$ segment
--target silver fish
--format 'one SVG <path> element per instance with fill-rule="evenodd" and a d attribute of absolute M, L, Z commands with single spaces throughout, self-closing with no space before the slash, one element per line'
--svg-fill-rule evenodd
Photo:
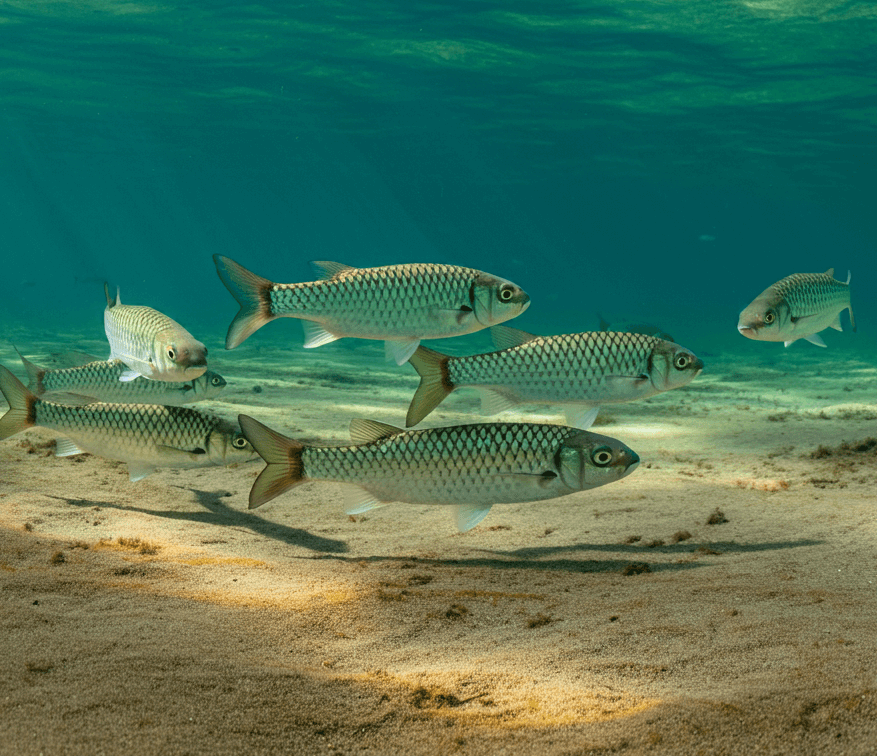
<path fill-rule="evenodd" d="M 515 284 L 487 273 L 464 267 L 434 264 L 407 264 L 358 269 L 335 262 L 312 262 L 320 281 L 280 285 L 252 273 L 227 257 L 214 255 L 219 277 L 241 306 L 240 310 L 230 325 L 226 341 L 227 350 L 236 347 L 259 328 L 278 317 L 301 318 L 305 331 L 305 348 L 316 347 L 344 337 L 384 340 L 387 357 L 401 364 L 407 361 L 423 338 L 445 338 L 471 333 L 520 315 L 529 306 L 529 296 Z"/>
<path fill-rule="evenodd" d="M 674 343 L 641 334 L 621 332 L 590 332 L 542 337 L 505 326 L 491 328 L 494 341 L 500 351 L 463 357 L 448 356 L 421 346 L 409 360 L 422 379 L 409 408 L 405 424 L 410 427 L 419 423 L 449 394 L 459 388 L 474 388 L 480 390 L 484 414 L 494 414 L 521 403 L 555 404 L 564 406 L 567 422 L 575 427 L 586 428 L 592 424 L 601 404 L 633 401 L 686 385 L 702 371 L 704 363 L 690 351 Z"/>
<path fill-rule="evenodd" d="M 848 309 L 852 328 L 857 330 L 850 301 L 849 272 L 846 283 L 834 279 L 834 269 L 830 268 L 825 273 L 793 274 L 770 286 L 741 312 L 738 323 L 738 331 L 747 338 L 764 341 L 782 341 L 787 347 L 795 341 L 802 338 L 818 346 L 825 347 L 825 343 L 817 333 L 829 327 L 842 331 L 840 315 L 843 310 Z"/>
<path fill-rule="evenodd" d="M 107 303 L 104 316 L 105 330 L 111 349 L 108 360 L 121 359 L 129 369 L 121 374 L 120 381 L 134 380 L 139 374 L 149 379 L 168 381 L 189 381 L 203 374 L 207 368 L 207 350 L 204 344 L 197 340 L 183 327 L 165 315 L 149 307 L 122 305 L 118 291 L 115 300 L 111 298 L 108 287 L 105 283 Z"/>
<path fill-rule="evenodd" d="M 42 400 L 35 396 L 6 368 L 0 365 L 0 390 L 11 408 L 0 418 L 0 441 L 33 426 L 40 426 L 58 431 L 67 436 L 56 441 L 56 455 L 65 456 L 86 452 L 127 463 L 131 480 L 136 481 L 150 474 L 158 467 L 188 468 L 227 464 L 249 460 L 255 456 L 253 448 L 240 431 L 227 421 L 189 408 L 141 404 L 119 404 L 95 402 L 81 406 L 70 406 Z"/>
<path fill-rule="evenodd" d="M 186 404 L 214 397 L 227 385 L 222 376 L 210 370 L 192 380 L 181 382 L 155 381 L 139 376 L 132 381 L 121 382 L 120 377 L 128 368 L 121 360 L 93 361 L 75 367 L 56 369 L 41 368 L 28 360 L 19 351 L 19 356 L 28 374 L 29 382 L 28 389 L 38 396 L 51 401 L 81 403 L 77 397 L 83 396 L 104 402 L 174 405 Z"/>
<path fill-rule="evenodd" d="M 516 423 L 490 423 L 408 431 L 371 420 L 351 421 L 351 446 L 318 447 L 306 445 L 281 435 L 248 416 L 238 416 L 242 431 L 268 465 L 254 483 L 249 499 L 250 509 L 261 505 L 306 480 L 330 480 L 353 484 L 357 491 L 348 498 L 348 513 L 357 514 L 393 501 L 454 506 L 458 528 L 463 532 L 472 528 L 486 516 L 493 504 L 546 500 L 618 481 L 636 468 L 640 457 L 620 441 L 593 433 L 556 425 Z"/>

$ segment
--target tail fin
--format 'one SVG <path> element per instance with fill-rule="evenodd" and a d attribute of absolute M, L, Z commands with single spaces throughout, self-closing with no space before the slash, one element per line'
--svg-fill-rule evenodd
<path fill-rule="evenodd" d="M 213 256 L 220 279 L 240 305 L 240 309 L 229 327 L 226 340 L 226 349 L 233 349 L 261 327 L 274 318 L 270 308 L 270 288 L 274 286 L 272 282 L 253 273 L 229 258 L 217 254 Z"/>
<path fill-rule="evenodd" d="M 854 332 L 857 330 L 854 316 L 853 311 L 850 304 L 847 309 L 848 309 L 852 329 Z M 848 276 L 845 284 L 849 285 L 851 278 L 851 271 L 848 271 Z"/>
<path fill-rule="evenodd" d="M 406 418 L 406 427 L 411 427 L 418 424 L 431 412 L 456 388 L 449 378 L 448 373 L 448 356 L 424 347 L 420 346 L 408 360 L 422 378 L 411 402 Z"/>
<path fill-rule="evenodd" d="M 42 380 L 46 372 L 45 369 L 40 368 L 25 358 L 17 348 L 13 347 L 20 358 L 27 372 L 29 380 L 28 389 L 37 395 L 44 394 L 44 389 Z"/>
<path fill-rule="evenodd" d="M 251 490 L 249 498 L 249 508 L 254 509 L 304 481 L 302 458 L 303 445 L 298 441 L 288 438 L 246 415 L 240 414 L 238 418 L 243 434 L 266 463 L 266 467 L 257 478 Z"/>
<path fill-rule="evenodd" d="M 11 408 L 0 418 L 0 440 L 5 439 L 22 431 L 34 425 L 34 405 L 36 398 L 8 369 L 0 364 L 0 390 Z"/>

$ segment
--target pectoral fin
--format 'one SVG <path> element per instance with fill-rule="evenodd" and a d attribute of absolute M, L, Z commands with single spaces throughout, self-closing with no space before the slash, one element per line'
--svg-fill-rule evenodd
<path fill-rule="evenodd" d="M 122 372 L 119 377 L 119 382 L 129 382 L 134 380 L 142 375 L 134 370 L 129 369 Z"/>
<path fill-rule="evenodd" d="M 804 339 L 817 346 L 824 347 L 828 347 L 823 340 L 818 334 L 814 333 L 803 337 Z"/>

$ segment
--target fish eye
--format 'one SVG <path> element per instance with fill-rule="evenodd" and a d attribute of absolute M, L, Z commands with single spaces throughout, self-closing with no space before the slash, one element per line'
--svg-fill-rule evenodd
<path fill-rule="evenodd" d="M 232 444 L 235 448 L 239 449 L 243 449 L 248 445 L 248 441 L 243 435 L 239 434 L 235 434 L 232 440 Z"/>
<path fill-rule="evenodd" d="M 594 464 L 600 467 L 604 467 L 608 465 L 612 462 L 613 456 L 612 451 L 609 447 L 601 446 L 594 450 L 591 455 L 591 458 Z"/>
<path fill-rule="evenodd" d="M 168 359 L 175 360 L 176 356 L 176 353 L 174 348 L 172 347 L 168 347 L 167 352 Z"/>
<path fill-rule="evenodd" d="M 511 300 L 514 295 L 514 291 L 512 286 L 506 284 L 501 287 L 498 296 L 501 302 L 507 302 Z"/>
<path fill-rule="evenodd" d="M 774 322 L 776 317 L 775 313 L 770 309 L 764 316 L 764 323 L 768 325 Z"/>
<path fill-rule="evenodd" d="M 678 354 L 674 360 L 674 365 L 676 369 L 681 370 L 685 369 L 690 363 L 690 359 L 689 355 L 685 354 Z"/>
<path fill-rule="evenodd" d="M 214 376 L 211 380 L 211 384 L 214 386 L 219 386 L 221 382 L 221 380 L 219 376 Z"/>

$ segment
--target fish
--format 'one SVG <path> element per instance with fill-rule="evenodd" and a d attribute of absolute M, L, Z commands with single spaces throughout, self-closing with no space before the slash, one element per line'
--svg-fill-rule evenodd
<path fill-rule="evenodd" d="M 128 367 L 120 360 L 93 360 L 79 366 L 59 369 L 48 369 L 39 367 L 28 360 L 16 349 L 29 377 L 28 389 L 36 395 L 55 402 L 78 401 L 75 397 L 84 396 L 104 402 L 174 405 L 186 404 L 214 397 L 227 385 L 225 379 L 216 372 L 209 370 L 193 380 L 180 382 L 156 381 L 139 376 L 129 382 L 120 382 L 119 377 Z"/>
<path fill-rule="evenodd" d="M 67 456 L 86 452 L 99 456 L 128 463 L 130 481 L 140 480 L 160 467 L 189 468 L 230 464 L 255 458 L 255 451 L 239 429 L 224 419 L 189 408 L 146 404 L 130 404 L 87 402 L 77 405 L 61 404 L 40 399 L 30 391 L 4 366 L 0 365 L 0 391 L 11 408 L 0 418 L 0 441 L 34 426 L 49 428 L 64 435 L 56 441 L 56 456 Z"/>
<path fill-rule="evenodd" d="M 311 263 L 319 280 L 301 283 L 275 283 L 253 273 L 226 256 L 213 255 L 219 277 L 240 305 L 240 309 L 227 330 L 226 349 L 233 349 L 265 324 L 279 317 L 293 317 L 301 320 L 305 331 L 305 348 L 317 347 L 345 337 L 384 340 L 386 357 L 400 365 L 405 363 L 423 339 L 447 338 L 471 333 L 520 315 L 529 305 L 529 296 L 516 284 L 488 273 L 465 267 L 437 264 L 404 264 L 370 268 L 355 268 L 336 262 L 320 261 Z"/>
<path fill-rule="evenodd" d="M 118 291 L 115 300 L 110 297 L 109 286 L 104 285 L 107 302 L 104 317 L 105 330 L 111 349 L 109 360 L 120 359 L 129 368 L 119 376 L 119 381 L 129 381 L 141 376 L 152 380 L 175 381 L 188 381 L 203 375 L 207 368 L 207 348 L 183 327 L 172 319 L 150 307 L 122 305 Z"/>
<path fill-rule="evenodd" d="M 487 423 L 415 430 L 406 430 L 372 420 L 356 419 L 350 423 L 351 444 L 346 446 L 311 446 L 285 436 L 246 415 L 238 416 L 243 433 L 267 464 L 250 490 L 249 508 L 256 508 L 309 479 L 348 483 L 347 512 L 355 515 L 395 501 L 417 504 L 452 505 L 459 531 L 467 531 L 479 523 L 495 504 L 545 500 L 612 483 L 632 473 L 640 461 L 636 453 L 620 441 L 602 435 L 558 425 L 519 423 Z"/>
<path fill-rule="evenodd" d="M 490 332 L 499 351 L 482 354 L 454 357 L 420 346 L 409 361 L 422 378 L 406 415 L 406 427 L 417 425 L 451 393 L 460 388 L 475 388 L 481 393 L 483 414 L 492 415 L 522 403 L 562 405 L 569 425 L 586 430 L 593 423 L 601 404 L 633 401 L 687 385 L 703 371 L 704 363 L 693 352 L 675 343 L 637 333 L 597 331 L 551 336 L 538 336 L 507 326 L 494 326 Z"/>
<path fill-rule="evenodd" d="M 829 327 L 842 331 L 841 312 L 848 309 L 852 330 L 857 330 L 851 304 L 849 284 L 852 276 L 850 272 L 845 282 L 834 279 L 834 269 L 830 268 L 824 273 L 801 273 L 791 275 L 768 287 L 741 312 L 738 323 L 738 331 L 747 338 L 762 341 L 782 341 L 787 348 L 796 340 L 803 339 L 821 347 L 827 346 L 818 333 Z"/>

